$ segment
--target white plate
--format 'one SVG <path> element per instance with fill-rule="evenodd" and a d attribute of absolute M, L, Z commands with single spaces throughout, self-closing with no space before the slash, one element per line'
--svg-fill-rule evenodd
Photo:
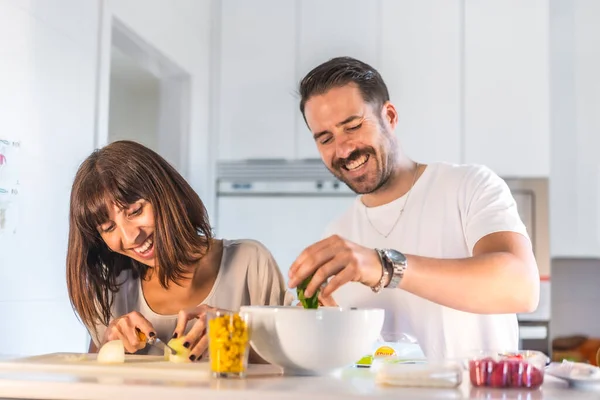
<path fill-rule="evenodd" d="M 554 362 L 550 363 L 545 369 L 545 373 L 552 376 L 562 379 L 568 382 L 570 386 L 589 389 L 591 388 L 600 390 L 600 368 L 588 364 L 568 361 L 564 360 L 562 363 Z"/>

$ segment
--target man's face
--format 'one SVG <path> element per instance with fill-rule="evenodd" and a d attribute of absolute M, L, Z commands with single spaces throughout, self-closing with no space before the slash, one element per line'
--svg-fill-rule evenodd
<path fill-rule="evenodd" d="M 324 94 L 311 97 L 305 104 L 305 117 L 323 161 L 329 170 L 355 192 L 359 194 L 367 194 L 376 191 L 386 183 L 392 172 L 395 155 L 395 138 L 393 133 L 396 123 L 395 109 L 389 103 L 379 110 L 364 101 L 358 87 L 352 83 L 345 86 L 331 89 Z"/>

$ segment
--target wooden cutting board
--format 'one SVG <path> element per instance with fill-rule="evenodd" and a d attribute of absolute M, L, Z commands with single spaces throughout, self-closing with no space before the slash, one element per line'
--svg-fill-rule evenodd
<path fill-rule="evenodd" d="M 4 361 L 0 361 L 0 372 L 9 371 L 61 373 L 66 373 L 74 375 L 99 377 L 106 376 L 146 379 L 152 379 L 184 381 L 206 381 L 211 377 L 209 362 L 177 363 L 165 361 L 163 356 L 137 355 L 125 355 L 125 363 L 117 364 L 106 364 L 100 363 L 96 360 L 97 354 L 77 353 L 53 353 Z M 247 376 L 258 375 L 263 376 L 268 375 L 275 376 L 281 374 L 281 369 L 268 365 L 249 365 Z"/>

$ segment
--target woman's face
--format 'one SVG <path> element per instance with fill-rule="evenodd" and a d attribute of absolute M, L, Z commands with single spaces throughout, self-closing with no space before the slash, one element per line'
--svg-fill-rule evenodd
<path fill-rule="evenodd" d="M 98 227 L 101 236 L 111 251 L 125 255 L 151 267 L 155 267 L 155 259 L 154 232 L 155 224 L 153 206 L 145 200 L 141 199 L 125 209 L 120 209 L 117 205 L 112 203 L 108 204 L 109 216 L 109 220 Z"/>

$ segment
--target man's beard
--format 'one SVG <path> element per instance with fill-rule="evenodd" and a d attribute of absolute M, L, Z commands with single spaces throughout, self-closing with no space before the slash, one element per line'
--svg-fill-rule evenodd
<path fill-rule="evenodd" d="M 360 149 L 356 149 L 347 157 L 334 160 L 332 167 L 327 167 L 334 176 L 344 183 L 353 191 L 358 194 L 369 194 L 375 192 L 387 183 L 391 175 L 391 170 L 385 167 L 391 165 L 389 159 L 386 166 L 380 165 L 382 164 L 377 156 L 377 151 L 371 146 Z M 374 172 L 370 173 L 368 169 L 364 175 L 353 179 L 345 176 L 347 163 L 357 160 L 364 156 L 368 158 L 367 163 L 375 162 Z M 366 167 L 371 169 L 374 167 L 370 165 Z M 379 150 L 381 155 L 382 149 Z"/>

